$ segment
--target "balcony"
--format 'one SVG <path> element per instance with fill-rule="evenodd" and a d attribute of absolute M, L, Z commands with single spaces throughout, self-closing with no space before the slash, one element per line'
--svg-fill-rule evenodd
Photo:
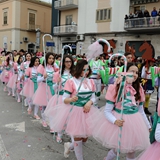
<path fill-rule="evenodd" d="M 77 25 L 66 25 L 64 26 L 60 26 L 54 27 L 54 35 L 71 35 L 69 34 L 76 35 L 77 33 Z"/>
<path fill-rule="evenodd" d="M 78 8 L 78 0 L 59 0 L 54 2 L 54 8 L 56 9 L 61 10 L 64 11 L 62 10 L 76 9 Z"/>
<path fill-rule="evenodd" d="M 143 4 L 152 3 L 159 2 L 159 0 L 131 0 L 131 5 L 139 5 Z"/>
<path fill-rule="evenodd" d="M 40 25 L 27 24 L 27 30 L 29 31 L 33 31 L 33 32 L 37 30 L 35 29 L 41 29 L 40 26 Z"/>
<path fill-rule="evenodd" d="M 124 25 L 124 29 L 129 32 L 149 32 L 147 33 L 152 32 L 150 33 L 156 32 L 160 32 L 160 18 L 158 17 L 146 17 L 148 18 L 144 17 L 146 18 L 137 18 L 129 19 L 125 20 Z"/>

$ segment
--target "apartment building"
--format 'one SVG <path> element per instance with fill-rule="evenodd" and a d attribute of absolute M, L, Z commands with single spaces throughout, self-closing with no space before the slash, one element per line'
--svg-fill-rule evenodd
<path fill-rule="evenodd" d="M 149 25 L 147 27 L 148 18 L 144 17 L 143 19 L 134 19 L 134 23 L 130 19 L 124 20 L 125 14 L 129 15 L 130 12 L 135 12 L 141 10 L 143 11 L 147 10 L 151 13 L 154 7 L 159 6 L 160 3 L 159 0 L 102 0 L 52 0 L 52 15 L 54 12 L 54 18 L 56 20 L 52 23 L 53 31 L 54 38 L 56 46 L 56 52 L 61 54 L 61 49 L 65 44 L 69 44 L 73 49 L 73 54 L 82 54 L 86 52 L 89 45 L 98 39 L 103 38 L 109 41 L 114 51 L 123 53 L 127 51 L 131 52 L 137 56 L 142 56 L 147 49 L 147 53 L 152 52 L 152 56 L 156 55 L 160 55 L 159 42 L 159 37 L 160 29 L 159 25 L 158 16 L 155 18 L 150 17 Z M 107 52 L 107 48 L 104 44 L 104 52 Z M 68 52 L 67 48 L 65 52 Z"/>
<path fill-rule="evenodd" d="M 0 28 L 0 48 L 5 48 L 8 50 L 17 50 L 22 49 L 26 50 L 30 52 L 36 52 L 37 50 L 41 51 L 42 49 L 42 36 L 46 33 L 51 33 L 51 11 L 52 9 L 51 4 L 39 1 L 40 0 L 0 0 L 0 9 L 1 13 L 0 20 L 1 21 Z M 52 42 L 53 45 L 53 42 L 49 38 L 47 44 L 50 42 L 50 47 Z"/>

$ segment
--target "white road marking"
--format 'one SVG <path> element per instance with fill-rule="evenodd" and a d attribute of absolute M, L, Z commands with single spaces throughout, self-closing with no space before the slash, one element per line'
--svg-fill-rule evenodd
<path fill-rule="evenodd" d="M 6 124 L 5 126 L 6 128 L 15 129 L 15 131 L 25 132 L 25 122 L 20 122 L 22 123 L 18 123 Z"/>
<path fill-rule="evenodd" d="M 5 146 L 1 136 L 0 134 L 0 159 L 3 160 L 11 160 Z"/>

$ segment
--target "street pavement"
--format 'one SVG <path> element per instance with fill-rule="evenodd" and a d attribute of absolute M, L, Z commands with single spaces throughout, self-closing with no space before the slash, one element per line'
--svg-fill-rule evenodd
<path fill-rule="evenodd" d="M 22 107 L 21 103 L 17 103 L 15 99 L 11 96 L 8 96 L 6 92 L 4 92 L 2 88 L 2 83 L 0 86 L 0 160 L 66 160 L 63 156 L 63 143 L 59 144 L 53 139 L 53 135 L 49 133 L 49 128 L 42 127 L 40 120 L 35 120 L 32 115 L 28 115 L 26 111 L 27 109 L 26 107 Z M 102 160 L 107 154 L 108 150 L 100 144 L 90 137 L 88 141 L 83 148 L 84 156 L 84 160 Z M 156 92 L 152 96 L 149 110 L 153 113 L 155 111 L 156 97 Z M 99 106 L 104 106 L 105 104 L 104 93 L 101 97 L 99 102 Z M 69 160 L 76 160 L 74 153 L 73 151 L 68 159 Z M 64 136 L 63 139 L 64 142 L 67 142 L 71 139 L 67 136 Z M 121 155 L 121 160 L 125 160 L 125 155 Z"/>

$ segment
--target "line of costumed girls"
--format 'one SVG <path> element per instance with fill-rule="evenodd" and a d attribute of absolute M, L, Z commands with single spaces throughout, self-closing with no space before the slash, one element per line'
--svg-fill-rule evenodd
<path fill-rule="evenodd" d="M 30 54 L 26 54 L 26 61 L 22 62 L 24 57 L 20 56 L 17 63 L 13 63 L 12 57 L 8 55 L 6 56 L 6 60 L 3 64 L 4 69 L 1 76 L 1 80 L 8 88 L 8 93 L 13 95 L 15 88 L 19 103 L 22 95 L 26 97 L 26 102 L 28 105 L 28 113 L 31 114 L 34 105 L 34 117 L 39 120 L 38 111 L 39 107 L 41 108 L 42 124 L 46 128 L 48 124 L 51 132 L 57 132 L 57 142 L 62 142 L 62 135 L 67 133 L 71 138 L 72 142 L 64 143 L 64 157 L 68 158 L 70 152 L 74 149 L 77 160 L 83 160 L 83 145 L 87 141 L 88 137 L 92 136 L 105 147 L 111 149 L 103 160 L 112 160 L 116 157 L 118 146 L 119 127 L 122 127 L 122 133 L 120 151 L 126 154 L 126 160 L 135 160 L 135 152 L 147 150 L 138 158 L 141 160 L 158 160 L 160 145 L 160 117 L 160 106 L 158 109 L 158 114 L 155 114 L 154 119 L 154 123 L 152 129 L 152 141 L 150 146 L 149 137 L 149 131 L 151 131 L 151 126 L 144 112 L 143 106 L 145 99 L 144 91 L 139 82 L 138 73 L 138 67 L 132 63 L 128 63 L 126 73 L 120 72 L 116 75 L 117 77 L 114 84 L 109 85 L 106 95 L 106 106 L 100 110 L 94 106 L 96 99 L 96 86 L 93 80 L 89 78 L 92 73 L 90 66 L 86 60 L 78 60 L 75 69 L 72 57 L 66 55 L 63 59 L 61 76 L 59 73 L 59 69 L 54 65 L 55 59 L 53 53 L 46 53 L 45 62 L 39 65 L 39 57 L 33 57 L 32 59 Z M 125 75 L 126 77 L 126 83 L 124 87 L 123 121 L 121 118 L 122 101 L 121 84 Z M 11 77 L 13 81 L 13 84 L 9 83 Z"/>

